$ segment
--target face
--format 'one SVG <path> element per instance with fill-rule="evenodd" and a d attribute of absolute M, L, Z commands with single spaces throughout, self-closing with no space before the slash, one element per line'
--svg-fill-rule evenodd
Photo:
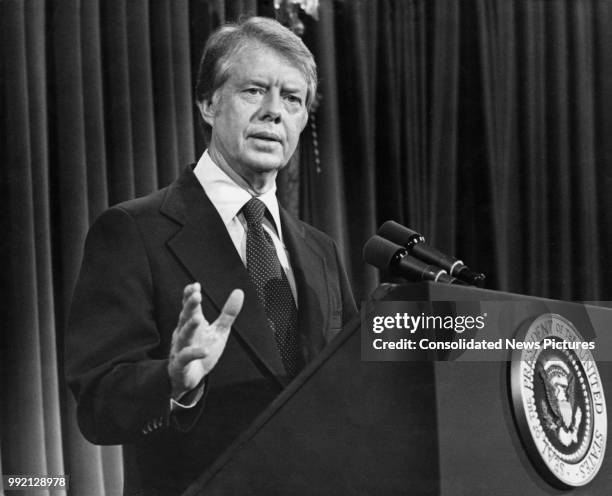
<path fill-rule="evenodd" d="M 240 51 L 229 70 L 229 77 L 222 87 L 215 91 L 211 99 L 199 104 L 204 120 L 213 128 L 209 152 L 214 160 L 224 162 L 251 185 L 275 178 L 276 172 L 288 162 L 295 149 L 308 117 L 306 107 L 307 82 L 299 69 L 280 53 L 261 44 L 256 44 Z"/>

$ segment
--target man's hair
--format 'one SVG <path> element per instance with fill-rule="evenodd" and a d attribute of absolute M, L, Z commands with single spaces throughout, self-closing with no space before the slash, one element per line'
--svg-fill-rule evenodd
<path fill-rule="evenodd" d="M 227 24 L 216 30 L 209 38 L 205 46 L 198 70 L 195 92 L 196 100 L 200 102 L 212 98 L 213 93 L 227 81 L 231 67 L 236 55 L 243 49 L 255 43 L 260 43 L 273 49 L 288 59 L 288 61 L 301 71 L 307 83 L 306 107 L 310 110 L 317 88 L 317 70 L 313 55 L 300 38 L 288 29 L 273 19 L 261 17 L 251 17 L 237 24 Z"/>

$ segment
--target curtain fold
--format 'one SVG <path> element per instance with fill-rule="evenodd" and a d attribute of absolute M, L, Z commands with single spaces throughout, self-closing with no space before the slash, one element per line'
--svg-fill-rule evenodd
<path fill-rule="evenodd" d="M 177 130 L 178 162 L 182 168 L 194 161 L 195 156 L 193 123 L 192 114 L 194 106 L 193 97 L 193 87 L 191 83 L 191 75 L 192 71 L 190 51 L 189 28 L 189 0 L 173 0 L 171 4 L 172 54 L 172 65 L 170 70 L 174 77 L 173 85 L 175 92 L 175 118 Z M 196 65 L 192 70 L 198 70 Z"/>
<path fill-rule="evenodd" d="M 525 2 L 520 10 L 523 32 L 519 34 L 525 41 L 521 47 L 520 57 L 526 61 L 524 73 L 521 78 L 523 83 L 519 88 L 519 99 L 525 102 L 525 115 L 519 116 L 525 124 L 525 131 L 522 135 L 524 156 L 523 185 L 526 196 L 523 204 L 525 209 L 523 218 L 527 220 L 525 238 L 530 240 L 526 247 L 525 259 L 526 281 L 529 287 L 541 292 L 544 279 L 537 276 L 538 268 L 546 273 L 548 268 L 543 259 L 544 255 L 539 249 L 547 238 L 547 202 L 540 200 L 548 197 L 549 184 L 546 180 L 545 168 L 540 165 L 547 163 L 546 128 L 545 82 L 546 74 L 545 32 L 546 28 L 544 6 L 544 2 Z"/>
<path fill-rule="evenodd" d="M 552 20 L 549 24 L 550 37 L 547 43 L 548 57 L 547 67 L 550 75 L 547 103 L 549 109 L 548 118 L 546 123 L 550 138 L 550 147 L 547 168 L 551 182 L 549 208 L 549 214 L 559 222 L 549 231 L 550 238 L 549 243 L 556 251 L 556 267 L 571 267 L 574 254 L 571 244 L 572 230 L 571 220 L 572 216 L 571 204 L 566 200 L 572 196 L 572 186 L 570 148 L 571 140 L 570 119 L 569 68 L 570 60 L 568 56 L 569 41 L 567 29 L 568 13 L 564 5 L 549 12 Z M 572 271 L 558 271 L 554 267 L 549 271 L 549 291 L 563 298 L 570 298 L 573 279 Z"/>
<path fill-rule="evenodd" d="M 436 28 L 433 33 L 432 64 L 430 79 L 428 83 L 431 89 L 430 100 L 430 139 L 428 143 L 429 173 L 426 188 L 430 193 L 427 223 L 423 231 L 430 233 L 431 241 L 442 250 L 451 253 L 455 253 L 455 244 L 457 220 L 457 139 L 459 44 L 459 4 L 452 0 L 435 3 L 433 15 Z"/>
<path fill-rule="evenodd" d="M 513 115 L 511 111 L 512 95 L 516 90 L 512 83 L 514 79 L 506 76 L 508 72 L 515 74 L 514 37 L 514 6 L 509 1 L 500 5 L 481 0 L 477 2 L 479 46 L 483 69 L 481 73 L 483 108 L 486 138 L 486 160 L 489 167 L 487 177 L 490 184 L 495 253 L 495 269 L 498 284 L 502 287 L 509 287 L 512 270 L 501 260 L 507 258 L 510 247 L 509 235 L 515 231 L 508 225 L 511 221 L 509 204 L 511 200 L 508 187 L 512 173 L 512 164 L 515 159 L 509 152 L 513 149 L 511 140 L 515 137 Z"/>
<path fill-rule="evenodd" d="M 402 213 L 403 196 L 401 176 L 403 167 L 400 161 L 400 137 L 401 103 L 398 79 L 401 74 L 401 68 L 396 59 L 401 45 L 398 46 L 396 33 L 401 29 L 393 20 L 397 18 L 399 7 L 389 0 L 385 0 L 377 4 L 378 9 L 376 23 L 377 27 L 375 40 L 376 52 L 374 56 L 374 73 L 384 76 L 374 79 L 374 120 L 376 124 L 373 152 L 376 159 L 375 165 L 384 164 L 384 174 L 377 174 L 376 189 L 378 218 L 388 218 Z"/>
<path fill-rule="evenodd" d="M 30 104 L 40 95 L 39 89 L 28 84 L 27 68 L 39 69 L 33 55 L 40 46 L 33 37 L 33 31 L 26 29 L 26 9 L 23 3 L 12 2 L 5 6 L 3 24 L 3 54 L 8 69 L 3 77 L 5 91 L 15 96 L 6 102 L 6 125 L 11 131 L 7 137 L 8 160 L 22 165 L 22 171 L 12 170 L 7 179 L 9 190 L 8 208 L 10 212 L 9 239 L 15 239 L 17 243 L 9 243 L 8 252 L 10 264 L 4 265 L 11 281 L 19 281 L 11 291 L 3 296 L 9 299 L 8 309 L 20 308 L 19 312 L 12 316 L 10 326 L 20 331 L 8 345 L 19 357 L 21 366 L 9 373 L 8 364 L 3 360 L 3 376 L 16 404 L 24 405 L 22 409 L 10 408 L 9 402 L 3 402 L 3 422 L 15 429 L 4 429 L 2 434 L 3 450 L 3 469 L 11 473 L 25 466 L 35 472 L 46 472 L 47 468 L 44 403 L 42 382 L 41 341 L 38 331 L 41 315 L 38 296 L 45 288 L 38 288 L 38 257 L 45 249 L 45 239 L 37 243 L 35 217 L 45 212 L 35 212 L 33 202 L 34 194 L 41 190 L 42 184 L 33 182 L 40 179 L 33 169 L 32 156 L 40 159 L 41 145 L 44 137 L 39 134 L 40 129 L 31 119 L 39 116 Z M 46 274 L 42 266 L 42 278 Z"/>
<path fill-rule="evenodd" d="M 92 223 L 108 206 L 108 191 L 107 166 L 108 162 L 106 145 L 107 141 L 104 88 L 104 81 L 101 22 L 100 7 L 97 1 L 81 3 L 81 20 L 82 32 L 87 34 L 82 39 L 82 73 L 83 89 L 85 138 L 85 171 L 87 183 L 86 199 L 88 214 L 85 210 L 87 224 Z"/>
<path fill-rule="evenodd" d="M 155 101 L 154 115 L 156 143 L 156 153 L 159 165 L 158 176 L 158 183 L 160 187 L 167 185 L 179 174 L 179 159 L 176 118 L 175 111 L 175 98 L 174 77 L 169 68 L 173 67 L 172 52 L 172 31 L 170 10 L 171 10 L 170 0 L 156 0 L 151 3 L 151 32 L 153 77 L 154 93 L 159 96 Z"/>
<path fill-rule="evenodd" d="M 428 99 L 428 62 L 430 58 L 426 25 L 427 5 L 422 2 L 399 2 L 403 13 L 398 30 L 402 35 L 399 51 L 402 77 L 400 94 L 403 102 L 403 115 L 401 135 L 403 139 L 402 170 L 404 177 L 403 185 L 405 189 L 403 212 L 403 218 L 407 225 L 412 226 L 417 230 L 428 228 L 427 223 L 430 199 L 428 191 L 429 181 L 427 153 L 430 133 L 428 124 L 429 112 L 426 103 Z M 402 26 L 412 26 L 414 29 L 403 29 Z"/>
<path fill-rule="evenodd" d="M 101 24 L 103 28 L 103 58 L 110 63 L 104 73 L 106 77 L 105 86 L 106 101 L 105 110 L 108 133 L 109 147 L 108 167 L 109 199 L 111 205 L 134 197 L 135 193 L 132 124 L 131 118 L 130 61 L 128 54 L 126 3 L 120 0 L 101 1 Z"/>
<path fill-rule="evenodd" d="M 34 243 L 36 254 L 36 298 L 38 321 L 34 332 L 40 336 L 39 351 L 43 427 L 44 433 L 44 453 L 47 473 L 63 473 L 64 469 L 59 393 L 60 389 L 58 361 L 56 352 L 57 346 L 54 313 L 55 300 L 53 292 L 53 276 L 51 258 L 51 216 L 49 200 L 48 146 L 47 121 L 47 97 L 45 79 L 46 50 L 44 33 L 45 19 L 44 0 L 26 2 L 25 7 L 27 59 L 28 86 L 27 84 L 30 124 L 30 147 L 32 166 L 32 194 L 34 229 Z"/>
<path fill-rule="evenodd" d="M 575 141 L 571 150 L 573 162 L 580 165 L 575 176 L 577 207 L 575 211 L 575 224 L 577 228 L 577 248 L 574 252 L 577 257 L 576 271 L 580 274 L 578 291 L 582 298 L 592 300 L 600 297 L 600 249 L 597 210 L 598 199 L 596 188 L 597 176 L 594 121 L 596 113 L 594 98 L 594 93 L 593 20 L 593 10 L 591 2 L 584 5 L 570 4 L 571 20 L 569 24 L 571 36 L 572 76 L 571 83 L 574 89 L 571 110 L 573 114 L 573 134 Z"/>
<path fill-rule="evenodd" d="M 306 36 L 317 61 L 320 83 L 318 91 L 321 97 L 311 118 L 311 125 L 303 132 L 306 140 L 302 142 L 301 149 L 311 156 L 301 159 L 301 174 L 302 182 L 307 183 L 306 189 L 312 193 L 307 197 L 302 199 L 301 205 L 305 220 L 317 226 L 330 235 L 337 241 L 345 257 L 349 254 L 349 242 L 345 226 L 347 222 L 347 212 L 344 191 L 344 161 L 341 148 L 337 80 L 338 82 L 336 45 L 334 38 L 334 5 L 330 2 L 322 3 L 318 23 L 311 22 L 307 26 Z M 317 161 L 312 153 L 314 149 L 317 154 Z M 314 130 L 315 137 L 311 136 Z"/>
<path fill-rule="evenodd" d="M 145 0 L 134 0 L 125 3 L 127 22 L 126 30 L 127 44 L 127 54 L 129 66 L 130 120 L 133 139 L 134 189 L 137 197 L 158 189 L 158 168 L 155 147 L 156 140 L 155 131 L 154 99 L 152 78 L 151 55 L 149 2 Z"/>

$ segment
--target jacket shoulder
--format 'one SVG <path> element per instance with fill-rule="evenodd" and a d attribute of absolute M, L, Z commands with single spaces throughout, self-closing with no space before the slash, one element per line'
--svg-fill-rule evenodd
<path fill-rule="evenodd" d="M 170 186 L 168 186 L 144 196 L 121 202 L 110 207 L 110 209 L 117 209 L 122 210 L 134 217 L 139 217 L 148 213 L 154 212 L 158 212 L 165 199 Z"/>
<path fill-rule="evenodd" d="M 299 226 L 303 229 L 306 237 L 312 241 L 323 247 L 327 249 L 335 249 L 336 243 L 333 238 L 324 232 L 303 221 L 299 220 L 297 222 Z"/>

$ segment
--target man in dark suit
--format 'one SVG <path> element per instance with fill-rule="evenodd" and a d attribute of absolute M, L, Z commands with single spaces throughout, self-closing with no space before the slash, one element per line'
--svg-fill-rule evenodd
<path fill-rule="evenodd" d="M 210 37 L 202 58 L 196 91 L 201 116 L 210 129 L 210 145 L 195 167 L 187 169 L 173 184 L 151 195 L 112 207 L 95 221 L 87 237 L 83 262 L 71 309 L 66 346 L 68 380 L 77 400 L 79 425 L 86 438 L 97 444 L 124 444 L 125 494 L 179 494 L 235 439 L 287 384 L 340 330 L 357 311 L 335 243 L 324 234 L 290 216 L 275 200 L 275 177 L 294 152 L 316 90 L 316 67 L 311 54 L 298 37 L 271 19 L 252 18 L 241 24 L 223 27 Z"/>

